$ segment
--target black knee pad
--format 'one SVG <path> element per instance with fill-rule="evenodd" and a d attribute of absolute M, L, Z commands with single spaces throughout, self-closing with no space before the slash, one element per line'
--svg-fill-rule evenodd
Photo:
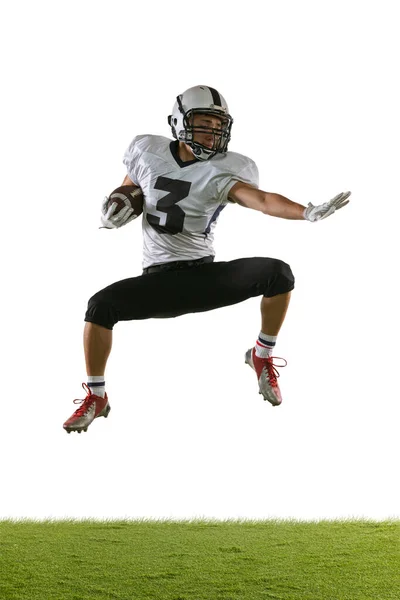
<path fill-rule="evenodd" d="M 262 293 L 266 297 L 272 297 L 276 295 L 291 292 L 294 288 L 295 278 L 289 265 L 283 261 L 271 258 L 269 259 L 264 259 L 268 261 L 266 288 Z"/>
<path fill-rule="evenodd" d="M 114 325 L 118 322 L 118 312 L 112 303 L 112 300 L 108 294 L 102 290 L 90 298 L 85 316 L 85 321 L 94 323 L 108 329 L 112 330 Z"/>

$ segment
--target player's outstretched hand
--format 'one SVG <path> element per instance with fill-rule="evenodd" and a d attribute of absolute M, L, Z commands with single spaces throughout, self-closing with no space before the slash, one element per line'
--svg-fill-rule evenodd
<path fill-rule="evenodd" d="M 103 202 L 102 207 L 101 221 L 102 225 L 100 228 L 105 228 L 109 229 L 118 228 L 128 223 L 136 217 L 136 215 L 132 216 L 134 211 L 131 207 L 127 206 L 121 209 L 116 214 L 115 211 L 119 205 L 115 202 L 113 203 L 107 208 L 109 198 L 106 196 Z"/>
<path fill-rule="evenodd" d="M 330 201 L 320 205 L 315 206 L 310 202 L 307 207 L 304 211 L 304 218 L 312 222 L 320 220 L 325 218 L 329 216 L 350 202 L 348 199 L 351 194 L 351 191 L 341 193 L 336 196 Z"/>

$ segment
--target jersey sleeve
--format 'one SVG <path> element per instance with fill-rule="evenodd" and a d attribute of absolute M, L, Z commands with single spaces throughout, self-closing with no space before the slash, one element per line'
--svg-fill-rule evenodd
<path fill-rule="evenodd" d="M 258 169 L 254 161 L 247 159 L 246 163 L 237 173 L 227 174 L 218 182 L 218 192 L 220 195 L 221 202 L 225 204 L 232 201 L 228 197 L 230 190 L 238 181 L 246 183 L 257 188 L 259 187 L 259 176 Z"/>
<path fill-rule="evenodd" d="M 130 179 L 137 185 L 138 179 L 137 169 L 138 165 L 138 160 L 141 152 L 138 147 L 139 141 L 145 136 L 136 136 L 130 144 L 124 154 L 123 158 L 123 162 L 127 169 L 127 173 Z"/>

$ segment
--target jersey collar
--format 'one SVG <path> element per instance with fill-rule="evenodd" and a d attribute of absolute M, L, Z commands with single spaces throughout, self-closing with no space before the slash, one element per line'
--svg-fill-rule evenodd
<path fill-rule="evenodd" d="M 181 168 L 184 167 L 189 166 L 197 162 L 201 162 L 195 156 L 193 160 L 187 161 L 182 161 L 178 153 L 179 144 L 179 140 L 173 140 L 170 144 L 170 150 L 173 157 L 177 163 Z"/>

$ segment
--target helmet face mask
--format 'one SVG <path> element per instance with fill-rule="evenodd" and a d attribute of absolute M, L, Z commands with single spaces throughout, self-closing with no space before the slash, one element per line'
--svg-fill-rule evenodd
<path fill-rule="evenodd" d="M 187 90 L 177 98 L 172 113 L 167 119 L 171 127 L 173 137 L 187 144 L 192 150 L 195 157 L 201 160 L 207 160 L 219 153 L 227 152 L 233 120 L 229 114 L 227 105 L 225 100 L 215 89 L 204 86 L 197 86 Z M 216 122 L 221 124 L 215 128 Z"/>
<path fill-rule="evenodd" d="M 195 155 L 199 151 L 212 154 L 213 157 L 216 153 L 225 153 L 230 139 L 230 133 L 232 122 L 231 117 L 223 115 L 218 111 L 211 109 L 193 109 L 185 113 L 183 119 L 183 124 L 185 132 L 186 143 L 191 147 Z M 206 137 L 212 137 L 212 143 L 211 147 L 207 144 L 202 143 L 199 139 Z M 220 127 L 213 127 L 211 123 L 217 119 L 220 123 Z M 201 119 L 195 119 L 198 115 Z M 201 117 L 204 117 L 203 124 Z"/>

